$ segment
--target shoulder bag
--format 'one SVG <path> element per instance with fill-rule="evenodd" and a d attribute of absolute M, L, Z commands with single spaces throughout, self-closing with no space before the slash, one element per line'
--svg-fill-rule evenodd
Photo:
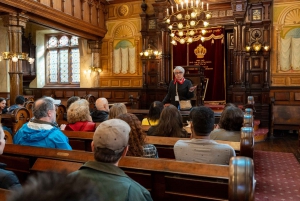
<path fill-rule="evenodd" d="M 179 102 L 180 110 L 190 110 L 192 108 L 191 101 L 189 100 L 181 100 L 179 99 Z M 178 92 L 177 87 L 177 82 L 176 85 L 176 94 L 178 97 L 179 98 Z"/>

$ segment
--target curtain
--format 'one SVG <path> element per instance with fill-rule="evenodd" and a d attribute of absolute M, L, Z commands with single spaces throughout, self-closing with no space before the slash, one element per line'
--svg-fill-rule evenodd
<path fill-rule="evenodd" d="M 290 59 L 291 43 L 291 38 L 289 38 L 285 39 L 281 38 L 280 53 L 280 67 L 282 71 L 286 71 L 290 70 Z"/>
<path fill-rule="evenodd" d="M 131 48 L 129 48 L 129 73 L 134 74 L 136 71 L 136 62 L 135 51 L 135 47 Z"/>
<path fill-rule="evenodd" d="M 222 28 L 214 28 L 212 29 L 207 29 L 207 33 L 204 35 L 205 41 L 203 42 L 200 40 L 194 42 L 188 45 L 186 44 L 179 44 L 179 43 L 175 46 L 173 46 L 173 62 L 174 66 L 183 65 L 199 65 L 205 67 L 205 71 L 204 73 L 206 78 L 209 78 L 208 87 L 206 92 L 205 101 L 225 101 L 225 86 L 226 88 L 225 79 L 225 73 L 224 50 L 224 37 Z M 194 51 L 199 45 L 199 47 L 203 46 L 206 50 L 206 52 L 203 58 L 198 58 Z M 187 64 L 187 49 L 188 51 L 189 64 Z"/>
<path fill-rule="evenodd" d="M 122 68 L 121 72 L 124 74 L 126 74 L 128 71 L 128 48 L 121 48 L 121 62 L 122 60 L 121 64 Z"/>
<path fill-rule="evenodd" d="M 292 38 L 291 45 L 292 43 L 291 50 L 292 48 L 291 59 L 291 66 L 293 70 L 300 70 L 300 54 L 299 56 L 300 50 L 300 38 Z"/>
<path fill-rule="evenodd" d="M 114 57 L 113 61 L 114 65 L 112 66 L 114 66 L 113 71 L 115 74 L 119 74 L 121 71 L 121 50 L 120 48 L 118 49 L 114 49 Z"/>

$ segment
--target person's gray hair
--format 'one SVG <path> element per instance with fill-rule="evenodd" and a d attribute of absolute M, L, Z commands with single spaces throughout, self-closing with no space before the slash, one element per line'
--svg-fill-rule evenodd
<path fill-rule="evenodd" d="M 178 71 L 183 72 L 183 75 L 185 73 L 185 69 L 181 66 L 177 66 L 173 69 L 173 74 L 175 71 L 176 70 L 180 70 Z"/>
<path fill-rule="evenodd" d="M 45 97 L 47 98 L 42 98 L 35 101 L 32 108 L 33 116 L 37 119 L 39 119 L 43 117 L 47 117 L 49 109 L 50 110 L 56 109 L 54 107 L 54 99 L 53 99 L 49 97 Z M 38 103 L 38 104 L 35 103 L 39 102 Z"/>

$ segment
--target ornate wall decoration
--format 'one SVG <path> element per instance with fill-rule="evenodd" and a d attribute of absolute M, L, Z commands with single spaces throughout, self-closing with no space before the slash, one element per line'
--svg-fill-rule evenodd
<path fill-rule="evenodd" d="M 124 17 L 126 17 L 129 13 L 129 7 L 126 5 L 121 5 L 117 10 L 119 16 Z"/>
<path fill-rule="evenodd" d="M 114 37 L 115 36 L 117 38 L 131 37 L 133 36 L 133 32 L 131 28 L 129 26 L 125 25 L 122 25 L 118 27 L 115 31 Z"/>

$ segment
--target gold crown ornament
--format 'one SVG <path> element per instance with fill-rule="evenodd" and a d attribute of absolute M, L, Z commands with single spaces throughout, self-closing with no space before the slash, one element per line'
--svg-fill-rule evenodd
<path fill-rule="evenodd" d="M 198 47 L 194 49 L 194 52 L 198 59 L 199 58 L 204 58 L 205 55 L 207 51 L 207 49 L 200 44 L 197 46 Z"/>

